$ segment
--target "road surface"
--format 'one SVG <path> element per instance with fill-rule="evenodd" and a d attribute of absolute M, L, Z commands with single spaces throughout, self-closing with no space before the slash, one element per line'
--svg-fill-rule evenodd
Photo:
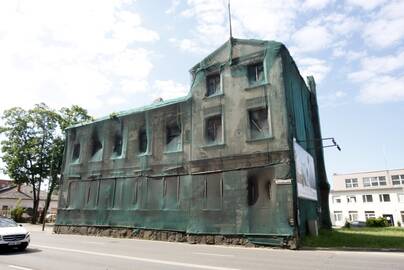
<path fill-rule="evenodd" d="M 222 270 L 245 269 L 263 269 L 288 270 L 292 269 L 307 270 L 321 269 L 362 270 L 385 270 L 404 269 L 404 253 L 394 252 L 358 252 L 336 251 L 296 251 L 276 249 L 199 245 L 154 241 L 87 236 L 65 235 L 55 235 L 48 231 L 42 232 L 37 229 L 31 231 L 31 243 L 26 252 L 9 252 L 0 254 L 0 270 L 98 270 L 177 269 L 201 269 Z"/>

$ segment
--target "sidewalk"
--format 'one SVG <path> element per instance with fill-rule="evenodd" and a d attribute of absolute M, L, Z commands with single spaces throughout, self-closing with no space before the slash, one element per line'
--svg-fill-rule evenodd
<path fill-rule="evenodd" d="M 42 231 L 42 224 L 38 224 L 24 223 L 18 223 L 20 224 L 29 231 Z M 45 227 L 45 231 L 48 232 L 52 233 L 53 231 L 54 224 L 52 223 L 47 223 Z"/>

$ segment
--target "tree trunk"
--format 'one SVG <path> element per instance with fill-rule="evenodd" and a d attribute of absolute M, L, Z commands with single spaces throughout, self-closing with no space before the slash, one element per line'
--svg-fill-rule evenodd
<path fill-rule="evenodd" d="M 56 175 L 55 178 L 52 179 L 50 185 L 49 183 L 49 187 L 46 199 L 44 208 L 40 219 L 41 223 L 43 223 L 43 221 L 46 217 L 47 211 L 48 211 L 52 196 L 54 190 L 56 186 L 56 183 L 58 180 Z"/>

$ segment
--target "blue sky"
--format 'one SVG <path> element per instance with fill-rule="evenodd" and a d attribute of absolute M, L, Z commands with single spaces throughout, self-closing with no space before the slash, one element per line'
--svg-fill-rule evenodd
<path fill-rule="evenodd" d="M 44 102 L 55 108 L 77 104 L 87 108 L 95 117 L 148 104 L 158 97 L 166 99 L 184 95 L 189 89 L 190 77 L 187 70 L 228 39 L 227 0 L 144 0 L 87 1 L 28 0 L 0 2 L 0 87 L 2 95 L 0 102 L 0 112 L 12 106 L 32 107 L 35 103 Z M 323 137 L 335 137 L 342 148 L 341 152 L 331 148 L 325 150 L 326 165 L 329 177 L 334 173 L 404 167 L 403 117 L 404 109 L 404 1 L 370 0 L 287 0 L 283 1 L 257 0 L 232 0 L 233 33 L 235 37 L 277 40 L 287 45 L 303 76 L 314 75 L 318 84 L 318 96 Z"/>

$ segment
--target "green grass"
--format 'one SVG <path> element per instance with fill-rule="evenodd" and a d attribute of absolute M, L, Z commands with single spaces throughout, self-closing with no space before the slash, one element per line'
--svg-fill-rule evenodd
<path fill-rule="evenodd" d="M 404 228 L 366 228 L 347 228 L 328 230 L 321 230 L 318 237 L 308 236 L 303 239 L 303 247 L 330 247 L 344 248 L 342 247 L 351 248 L 381 248 L 404 249 Z"/>

